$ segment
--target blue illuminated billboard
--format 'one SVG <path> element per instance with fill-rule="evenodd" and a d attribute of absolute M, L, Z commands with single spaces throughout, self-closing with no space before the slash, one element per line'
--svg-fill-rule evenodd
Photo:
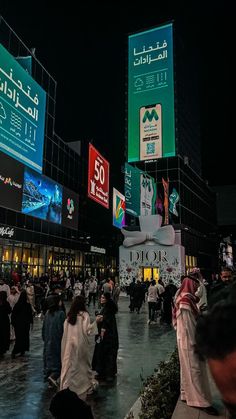
<path fill-rule="evenodd" d="M 25 168 L 24 179 L 23 191 L 22 206 L 22 211 L 24 214 L 31 215 L 38 218 L 56 223 L 61 224 L 62 214 L 62 186 L 50 179 L 37 173 L 28 168 Z"/>
<path fill-rule="evenodd" d="M 45 117 L 46 97 L 46 93 L 41 87 L 4 47 L 0 43 L 0 150 L 42 174 L 43 158 L 44 136 Z"/>

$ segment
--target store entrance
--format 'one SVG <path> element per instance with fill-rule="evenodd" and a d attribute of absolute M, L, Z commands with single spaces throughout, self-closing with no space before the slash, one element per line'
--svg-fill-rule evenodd
<path fill-rule="evenodd" d="M 153 279 L 156 280 L 157 283 L 159 279 L 159 268 L 147 267 L 141 267 L 142 271 L 142 278 L 143 278 L 145 282 L 145 280 L 149 280 L 149 281 Z"/>

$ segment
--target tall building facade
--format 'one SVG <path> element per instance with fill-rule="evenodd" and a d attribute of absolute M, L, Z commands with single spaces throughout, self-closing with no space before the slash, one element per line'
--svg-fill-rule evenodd
<path fill-rule="evenodd" d="M 14 59 L 18 57 L 29 57 L 31 67 L 31 77 L 43 90 L 46 94 L 46 101 L 43 156 L 42 173 L 43 179 L 56 183 L 65 191 L 66 190 L 78 197 L 78 202 L 73 203 L 78 206 L 77 219 L 73 228 L 68 228 L 67 224 L 47 221 L 41 217 L 27 215 L 21 208 L 16 212 L 9 204 L 7 197 L 0 202 L 0 269 L 3 275 L 8 276 L 12 271 L 25 272 L 38 276 L 47 271 L 50 272 L 64 270 L 70 270 L 81 276 L 88 274 L 95 274 L 100 278 L 108 272 L 114 275 L 116 268 L 116 261 L 115 252 L 109 244 L 106 229 L 102 236 L 99 230 L 95 231 L 100 222 L 90 219 L 85 203 L 87 191 L 87 166 L 86 155 L 82 157 L 78 152 L 55 133 L 56 99 L 57 83 L 37 59 L 33 51 L 29 50 L 22 41 L 9 26 L 1 16 L 0 18 L 0 44 Z M 11 165 L 18 164 L 14 159 L 10 157 Z M 3 160 L 10 158 L 2 152 Z M 41 181 L 37 181 L 39 190 Z M 53 203 L 49 204 L 53 207 Z"/>
<path fill-rule="evenodd" d="M 191 56 L 185 49 L 184 44 L 178 37 L 177 31 L 172 22 L 155 28 L 128 36 L 128 66 L 127 153 L 128 163 L 142 170 L 153 178 L 157 186 L 157 199 L 155 211 L 161 211 L 158 203 L 158 199 L 164 200 L 163 186 L 162 179 L 169 181 L 169 199 L 174 190 L 178 197 L 175 214 L 169 210 L 169 221 L 174 227 L 178 236 L 179 243 L 185 247 L 186 270 L 194 266 L 198 266 L 208 275 L 218 269 L 217 234 L 216 201 L 215 193 L 210 189 L 202 177 L 201 152 L 201 131 L 198 93 L 199 89 L 198 73 Z"/>

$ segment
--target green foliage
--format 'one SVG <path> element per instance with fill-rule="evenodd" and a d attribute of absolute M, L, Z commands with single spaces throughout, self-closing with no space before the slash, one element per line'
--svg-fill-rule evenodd
<path fill-rule="evenodd" d="M 139 415 L 140 419 L 170 419 L 172 415 L 179 396 L 180 386 L 180 371 L 178 354 L 177 347 L 168 361 L 160 363 L 159 368 L 154 371 L 154 373 L 143 382 L 144 388 L 140 396 L 141 402 L 141 411 Z"/>

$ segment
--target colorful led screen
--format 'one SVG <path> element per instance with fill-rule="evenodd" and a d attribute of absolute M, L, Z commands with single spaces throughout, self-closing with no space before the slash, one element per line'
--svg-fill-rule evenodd
<path fill-rule="evenodd" d="M 125 192 L 126 212 L 130 214 L 135 216 L 144 215 L 152 215 L 156 212 L 155 208 L 156 198 L 156 184 L 154 178 L 148 175 L 144 172 L 137 168 L 125 163 Z"/>
<path fill-rule="evenodd" d="M 28 168 L 25 168 L 24 177 L 23 193 L 22 204 L 22 212 L 25 214 L 31 215 L 38 218 L 56 223 L 61 224 L 62 216 L 62 187 L 61 185 L 46 177 L 41 175 L 34 171 Z"/>
<path fill-rule="evenodd" d="M 79 208 L 79 199 L 78 194 L 64 187 L 63 186 L 63 190 L 62 211 L 62 224 L 66 227 L 73 228 L 71 229 L 76 229 L 78 228 Z"/>
<path fill-rule="evenodd" d="M 125 224 L 125 196 L 119 192 L 119 191 L 114 188 L 113 189 L 113 226 L 120 228 L 122 228 Z"/>

